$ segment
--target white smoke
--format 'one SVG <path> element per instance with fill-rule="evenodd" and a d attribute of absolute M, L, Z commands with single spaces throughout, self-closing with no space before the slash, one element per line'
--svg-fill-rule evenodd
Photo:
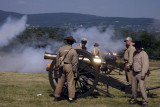
<path fill-rule="evenodd" d="M 63 44 L 60 42 L 55 42 L 51 44 L 55 47 L 51 50 L 50 46 L 45 49 L 38 48 L 36 49 L 32 47 L 20 46 L 18 48 L 12 49 L 10 53 L 5 52 L 5 53 L 0 52 L 0 72 L 15 72 L 32 73 L 46 73 L 46 65 L 49 63 L 51 63 L 51 60 L 44 60 L 44 53 L 45 51 L 55 53 L 57 52 L 57 46 L 58 48 Z M 8 45 L 11 40 L 21 33 L 26 29 L 26 25 L 27 17 L 25 16 L 24 15 L 21 19 L 17 20 L 9 18 L 8 17 L 7 22 L 0 27 L 0 37 L 1 35 L 0 42 L 0 46 L 3 46 Z"/>
<path fill-rule="evenodd" d="M 98 43 L 100 44 L 100 48 L 105 51 L 105 49 L 108 49 L 114 52 L 118 52 L 118 51 L 122 50 L 123 46 L 124 48 L 124 42 L 122 41 L 125 41 L 121 39 L 117 39 L 113 38 L 116 37 L 114 33 L 114 31 L 111 27 L 107 28 L 105 32 L 101 32 L 98 28 L 94 27 L 92 27 L 87 29 L 81 28 L 74 32 L 72 32 L 72 34 L 76 40 L 80 43 L 80 40 L 85 37 L 86 39 L 87 37 L 88 42 L 87 42 L 86 46 L 90 52 L 93 47 L 94 43 Z"/>
<path fill-rule="evenodd" d="M 46 65 L 51 63 L 53 61 L 51 60 L 44 60 L 44 53 L 46 52 L 50 52 L 55 54 L 57 53 L 57 49 L 59 49 L 60 48 L 59 47 L 63 45 L 63 43 L 60 43 L 54 42 L 53 45 L 58 48 L 55 48 L 55 49 L 48 47 L 44 49 L 40 48 L 34 49 L 36 48 L 28 47 L 22 50 L 20 48 L 19 50 L 17 49 L 11 50 L 14 52 L 7 55 L 0 56 L 0 72 L 14 72 L 31 73 L 47 73 L 46 70 Z M 17 52 L 19 53 L 16 53 Z"/>
<path fill-rule="evenodd" d="M 9 42 L 18 35 L 22 33 L 26 28 L 26 26 L 27 16 L 24 16 L 19 20 L 8 18 L 7 19 L 6 23 L 3 24 L 0 28 L 0 47 L 8 45 Z"/>
<path fill-rule="evenodd" d="M 27 48 L 21 53 L 17 54 L 13 54 L 13 53 L 9 55 L 1 56 L 0 57 L 0 71 L 3 72 L 16 72 L 33 73 L 41 73 L 45 72 L 46 64 L 51 62 L 47 61 L 44 61 L 43 56 L 44 58 L 44 50 L 41 49 Z"/>

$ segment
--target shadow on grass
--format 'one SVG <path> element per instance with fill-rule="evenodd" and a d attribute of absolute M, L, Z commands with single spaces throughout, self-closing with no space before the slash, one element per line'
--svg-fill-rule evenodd
<path fill-rule="evenodd" d="M 89 95 L 90 96 L 94 98 L 98 98 L 98 96 L 102 96 L 98 93 L 100 92 L 94 92 Z"/>
<path fill-rule="evenodd" d="M 48 93 L 50 97 L 55 98 L 54 93 L 54 91 L 52 90 L 47 90 L 47 94 Z M 61 98 L 63 99 L 60 100 L 68 100 L 68 96 L 67 96 L 63 94 L 61 94 Z"/>
<path fill-rule="evenodd" d="M 130 94 L 123 94 L 125 95 L 121 95 L 121 97 L 130 98 L 131 98 L 132 95 Z M 141 98 L 141 93 L 139 92 L 137 92 L 137 98 Z"/>
<path fill-rule="evenodd" d="M 137 99 L 136 103 L 130 105 L 134 105 L 137 104 L 142 106 L 142 101 L 138 101 Z M 130 103 L 130 98 L 128 101 L 129 105 Z"/>
<path fill-rule="evenodd" d="M 94 92 L 89 95 L 90 96 L 94 98 L 98 98 L 98 96 L 102 96 L 98 93 L 100 92 Z M 47 90 L 47 92 L 49 95 L 49 96 L 54 98 L 55 96 L 54 95 L 54 91 L 52 90 Z M 65 100 L 69 97 L 63 95 L 62 96 L 63 100 Z"/>
<path fill-rule="evenodd" d="M 136 104 L 140 105 L 141 107 L 142 105 L 142 101 L 137 101 Z"/>
<path fill-rule="evenodd" d="M 46 93 L 48 93 L 50 97 L 54 97 L 54 91 L 50 89 L 46 91 L 48 92 Z"/>

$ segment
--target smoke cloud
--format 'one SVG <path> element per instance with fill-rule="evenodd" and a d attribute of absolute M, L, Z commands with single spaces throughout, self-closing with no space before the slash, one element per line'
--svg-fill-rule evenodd
<path fill-rule="evenodd" d="M 16 54 L 18 53 L 14 54 L 12 52 L 12 54 L 5 56 L 0 56 L 0 71 L 3 72 L 15 72 L 32 73 L 41 73 L 45 72 L 45 68 L 47 63 L 51 63 L 48 61 L 44 61 L 43 57 L 44 55 L 44 50 L 42 49 L 36 49 L 29 47 L 31 48 L 26 48 L 22 53 Z"/>
<path fill-rule="evenodd" d="M 54 53 L 56 54 L 58 50 L 58 49 L 62 44 L 63 43 L 59 43 L 55 42 L 54 44 L 55 48 L 56 46 L 59 47 L 54 49 L 52 48 L 51 50 L 51 47 L 48 47 L 44 49 L 40 48 L 34 49 L 36 48 L 30 47 L 29 47 L 22 49 L 22 46 L 19 50 L 17 49 L 13 49 L 12 52 L 7 55 L 1 55 L 0 58 L 0 72 L 14 72 L 31 73 L 47 73 L 46 70 L 46 65 L 51 63 L 53 61 L 49 60 L 45 60 L 43 59 L 44 57 L 44 52 L 49 52 Z M 16 53 L 17 52 L 19 53 Z"/>
<path fill-rule="evenodd" d="M 47 73 L 46 70 L 46 65 L 49 63 L 51 63 L 51 60 L 44 60 L 44 53 L 45 51 L 53 53 L 56 53 L 58 49 L 64 43 L 58 42 L 51 43 L 54 47 L 49 46 L 44 49 L 40 48 L 29 47 L 23 46 L 18 46 L 18 48 L 12 49 L 10 53 L 6 52 L 0 52 L 0 72 L 14 72 L 31 73 Z M 16 19 L 8 18 L 5 24 L 3 24 L 0 28 L 0 36 L 1 34 L 0 43 L 0 48 L 9 44 L 11 40 L 23 32 L 26 28 L 26 26 L 27 16 L 23 16 L 20 20 Z"/>
<path fill-rule="evenodd" d="M 8 18 L 7 19 L 6 23 L 3 24 L 0 28 L 0 47 L 8 45 L 10 41 L 18 35 L 22 33 L 26 28 L 26 26 L 27 16 L 24 16 L 19 20 Z"/>
<path fill-rule="evenodd" d="M 103 52 L 104 51 L 107 49 L 108 49 L 114 52 L 118 52 L 118 51 L 122 50 L 123 46 L 124 48 L 124 43 L 123 41 L 125 40 L 121 39 L 117 39 L 114 37 L 116 37 L 114 33 L 114 29 L 110 28 L 112 27 L 107 28 L 104 32 L 101 32 L 98 28 L 94 27 L 93 27 L 86 29 L 82 28 L 77 30 L 78 31 L 72 32 L 72 34 L 76 40 L 80 43 L 81 39 L 85 37 L 86 39 L 87 37 L 88 42 L 87 42 L 86 46 L 90 52 L 93 47 L 94 43 L 98 43 L 101 45 L 99 46 Z"/>

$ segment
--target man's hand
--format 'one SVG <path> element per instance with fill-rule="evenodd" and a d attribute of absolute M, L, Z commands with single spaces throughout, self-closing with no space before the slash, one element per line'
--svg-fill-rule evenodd
<path fill-rule="evenodd" d="M 145 78 L 145 76 L 141 76 L 141 80 L 144 80 Z"/>
<path fill-rule="evenodd" d="M 126 66 L 126 70 L 130 70 L 130 66 Z"/>
<path fill-rule="evenodd" d="M 148 77 L 151 73 L 150 70 L 148 70 L 146 74 Z"/>

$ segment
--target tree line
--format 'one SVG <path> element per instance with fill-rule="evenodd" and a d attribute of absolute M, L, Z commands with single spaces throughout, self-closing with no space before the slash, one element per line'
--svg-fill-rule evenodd
<path fill-rule="evenodd" d="M 70 34 L 71 31 L 76 30 L 76 29 L 61 28 L 55 27 L 35 27 L 31 28 L 27 28 L 23 33 L 19 35 L 11 41 L 9 45 L 2 48 L 0 49 L 3 50 L 7 50 L 7 51 L 13 48 L 14 47 L 21 45 L 27 46 L 31 46 L 37 48 L 44 48 L 49 45 L 51 45 L 50 43 L 54 41 L 62 41 L 63 43 L 63 39 L 66 35 Z M 119 30 L 115 29 L 115 38 L 125 38 L 129 36 L 133 38 L 133 41 L 139 40 L 142 41 L 143 45 L 143 46 L 145 50 L 148 54 L 151 59 L 160 59 L 160 32 L 154 32 L 140 31 L 134 32 L 136 31 L 124 30 Z M 104 30 L 101 30 L 101 32 L 104 32 Z"/>

